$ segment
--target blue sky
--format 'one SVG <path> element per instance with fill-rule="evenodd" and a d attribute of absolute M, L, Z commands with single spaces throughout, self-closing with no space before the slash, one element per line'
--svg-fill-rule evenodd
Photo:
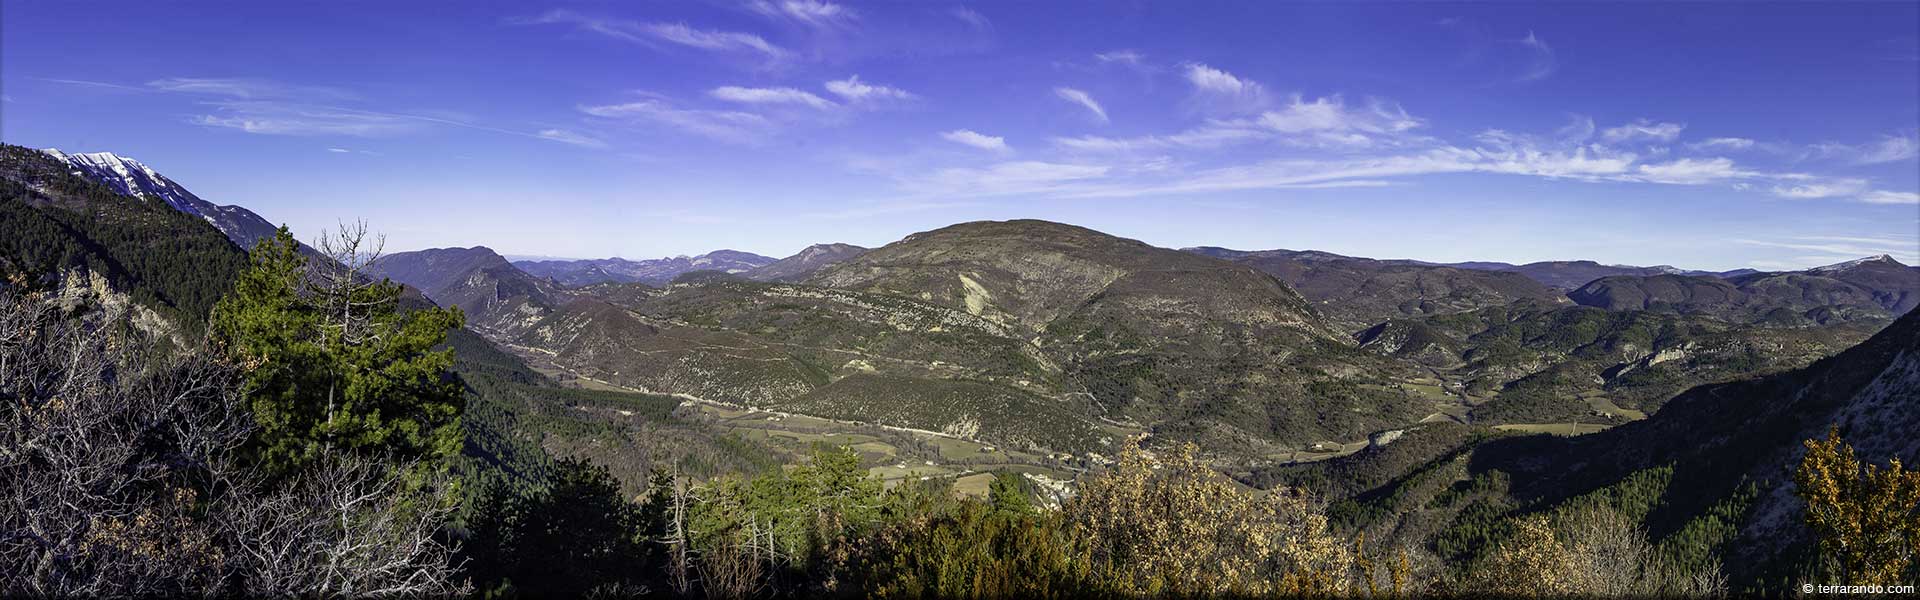
<path fill-rule="evenodd" d="M 1165 246 L 1317 249 L 1364 256 L 1521 261 L 1576 258 L 1714 269 L 1800 267 L 1883 253 L 1920 263 L 1920 4 L 1297 4 L 1270 2 L 837 3 L 814 0 L 740 2 L 450 3 L 4 2 L 0 23 L 0 138 L 9 143 L 134 156 L 216 203 L 240 204 L 309 235 L 342 219 L 366 218 L 397 249 L 483 244 L 514 255 L 655 257 L 730 247 L 781 257 L 815 241 L 879 245 L 913 232 L 975 219 L 1039 218 L 1066 221 Z"/>

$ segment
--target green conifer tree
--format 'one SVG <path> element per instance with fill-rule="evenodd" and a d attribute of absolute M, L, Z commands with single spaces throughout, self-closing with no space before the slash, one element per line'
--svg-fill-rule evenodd
<path fill-rule="evenodd" d="M 402 311 L 399 301 L 402 287 L 388 280 L 370 280 L 360 271 L 377 253 L 363 253 L 356 238 L 345 251 L 320 265 L 312 264 L 285 227 L 253 249 L 251 267 L 240 275 L 232 292 L 214 307 L 212 332 L 232 356 L 250 369 L 246 388 L 247 402 L 259 426 L 250 448 L 256 460 L 272 473 L 289 474 L 330 452 L 370 453 L 402 460 L 435 459 L 457 453 L 461 439 L 459 417 L 464 407 L 463 389 L 451 372 L 451 352 L 432 350 L 465 321 L 459 310 L 427 307 Z"/>

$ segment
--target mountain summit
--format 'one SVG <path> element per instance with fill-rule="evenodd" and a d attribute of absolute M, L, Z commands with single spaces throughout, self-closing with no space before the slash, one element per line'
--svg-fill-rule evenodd
<path fill-rule="evenodd" d="M 272 223 L 243 207 L 232 205 L 217 205 L 203 199 L 140 161 L 110 152 L 68 154 L 57 149 L 42 149 L 43 153 L 67 164 L 73 174 L 106 185 L 127 196 L 158 199 L 180 212 L 199 217 L 212 224 L 242 249 L 249 249 L 260 240 L 272 236 L 277 228 Z"/>
<path fill-rule="evenodd" d="M 759 281 L 794 282 L 800 281 L 827 267 L 858 256 L 867 252 L 868 248 L 842 243 L 814 244 L 793 255 L 762 267 L 743 273 L 746 278 Z"/>

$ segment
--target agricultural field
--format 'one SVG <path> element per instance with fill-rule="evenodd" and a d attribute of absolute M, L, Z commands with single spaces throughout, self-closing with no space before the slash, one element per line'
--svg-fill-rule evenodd
<path fill-rule="evenodd" d="M 799 459 L 818 445 L 848 447 L 859 453 L 871 472 L 890 488 L 906 480 L 945 477 L 956 477 L 956 489 L 964 493 L 984 493 L 992 471 L 1008 471 L 1037 474 L 1060 480 L 1073 480 L 1082 470 L 1077 459 L 1060 455 L 1049 456 L 993 446 L 981 442 L 931 433 L 861 424 L 705 402 L 686 402 L 678 409 L 682 414 L 711 423 L 721 429 Z"/>
<path fill-rule="evenodd" d="M 1548 433 L 1560 436 L 1573 436 L 1589 434 L 1605 430 L 1611 427 L 1611 425 L 1584 423 L 1536 423 L 1524 424 L 1506 424 L 1493 426 L 1499 430 L 1533 434 Z"/>

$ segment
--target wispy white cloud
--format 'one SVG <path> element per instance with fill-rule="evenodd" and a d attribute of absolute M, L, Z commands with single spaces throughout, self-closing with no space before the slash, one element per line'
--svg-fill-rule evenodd
<path fill-rule="evenodd" d="M 1845 236 L 1784 239 L 1786 240 L 1734 239 L 1734 243 L 1752 246 L 1822 253 L 1818 256 L 1800 256 L 1789 262 L 1773 262 L 1774 268 L 1783 270 L 1807 268 L 1870 256 L 1888 255 L 1911 265 L 1920 257 L 1920 245 L 1913 241 L 1902 243 L 1892 240 L 1879 240 Z"/>
<path fill-rule="evenodd" d="M 1643 119 L 1627 124 L 1606 129 L 1601 132 L 1601 138 L 1609 142 L 1618 143 L 1647 141 L 1670 142 L 1676 139 L 1684 128 L 1685 124 L 1668 122 L 1653 122 Z"/>
<path fill-rule="evenodd" d="M 1007 152 L 1011 150 L 1003 137 L 986 135 L 968 129 L 961 129 L 942 133 L 940 137 L 952 142 L 994 152 Z"/>
<path fill-rule="evenodd" d="M 213 108 L 215 112 L 191 116 L 187 122 L 199 125 L 265 135 L 312 136 L 385 137 L 416 133 L 443 126 L 551 141 L 562 141 L 543 134 L 487 125 L 460 118 L 430 114 L 387 112 L 282 100 L 207 100 L 200 104 Z"/>
<path fill-rule="evenodd" d="M 207 103 L 217 109 L 216 113 L 196 115 L 189 118 L 189 122 L 199 125 L 264 135 L 383 137 L 423 131 L 433 120 L 407 115 L 356 110 L 334 107 L 259 101 L 228 101 Z"/>
<path fill-rule="evenodd" d="M 1168 135 L 1144 136 L 1125 138 L 1116 138 L 1099 136 L 1057 137 L 1052 140 L 1057 146 L 1076 151 L 1106 153 L 1128 153 L 1177 149 L 1213 149 L 1236 144 L 1271 139 L 1272 133 L 1244 123 L 1215 122 L 1207 125 Z"/>
<path fill-rule="evenodd" d="M 917 97 L 913 94 L 900 89 L 883 85 L 869 84 L 861 81 L 858 75 L 853 75 L 843 80 L 828 81 L 824 85 L 825 89 L 849 102 L 868 102 L 890 100 L 911 100 Z"/>
<path fill-rule="evenodd" d="M 1119 64 L 1137 68 L 1143 66 L 1145 62 L 1145 55 L 1137 51 L 1131 50 L 1115 50 L 1106 52 L 1096 53 L 1094 57 L 1096 61 L 1105 64 Z"/>
<path fill-rule="evenodd" d="M 1111 168 L 1103 165 L 1089 165 L 1036 161 L 999 162 L 984 168 L 950 168 L 937 171 L 929 176 L 905 182 L 910 191 L 932 196 L 957 197 L 1041 193 L 1061 191 L 1063 185 L 1099 178 L 1107 174 Z"/>
<path fill-rule="evenodd" d="M 1713 150 L 1728 151 L 1744 151 L 1755 147 L 1756 141 L 1748 138 L 1732 137 L 1717 137 L 1690 144 L 1687 147 L 1697 151 L 1709 151 Z"/>
<path fill-rule="evenodd" d="M 1260 124 L 1282 133 L 1323 132 L 1335 132 L 1396 133 L 1420 127 L 1425 123 L 1420 119 L 1414 118 L 1398 105 L 1382 101 L 1375 101 L 1368 108 L 1350 109 L 1339 94 L 1307 101 L 1296 93 L 1285 107 L 1263 113 L 1259 120 Z"/>
<path fill-rule="evenodd" d="M 327 151 L 333 153 L 352 153 L 353 151 L 348 149 L 342 148 L 327 148 Z"/>
<path fill-rule="evenodd" d="M 647 44 L 662 42 L 709 51 L 756 53 L 776 60 L 790 56 L 788 51 L 755 34 L 695 28 L 684 23 L 646 22 L 592 16 L 565 9 L 554 9 L 537 17 L 509 20 L 513 24 L 530 25 L 561 24 L 573 26 L 575 29 L 625 41 Z"/>
<path fill-rule="evenodd" d="M 976 11 L 964 6 L 956 6 L 948 13 L 977 30 L 985 31 L 989 31 L 993 29 L 992 22 L 984 15 Z"/>
<path fill-rule="evenodd" d="M 1920 204 L 1920 193 L 1914 192 L 1904 192 L 1881 190 L 1873 190 L 1861 194 L 1858 198 L 1864 202 L 1876 204 Z"/>
<path fill-rule="evenodd" d="M 712 89 L 708 94 L 713 98 L 734 102 L 752 104 L 798 104 L 822 110 L 836 108 L 836 104 L 812 93 L 790 87 L 768 88 L 755 88 L 732 86 L 726 86 Z"/>
<path fill-rule="evenodd" d="M 1227 112 L 1256 112 L 1268 104 L 1267 92 L 1263 86 L 1256 82 L 1238 77 L 1228 72 L 1198 63 L 1185 64 L 1185 77 L 1194 88 L 1199 99 L 1210 108 Z"/>
<path fill-rule="evenodd" d="M 1730 159 L 1721 157 L 1706 159 L 1685 158 L 1657 164 L 1641 164 L 1636 169 L 1637 179 L 1644 182 L 1683 185 L 1697 185 L 1724 182 L 1761 176 L 1756 172 L 1740 168 Z"/>
<path fill-rule="evenodd" d="M 1530 57 L 1525 69 L 1518 77 L 1518 81 L 1525 82 L 1541 80 L 1550 76 L 1559 68 L 1553 49 L 1533 32 L 1529 31 L 1526 37 L 1519 40 L 1520 45 L 1529 51 Z"/>
<path fill-rule="evenodd" d="M 1776 185 L 1770 189 L 1774 195 L 1787 198 L 1810 199 L 1854 196 L 1866 191 L 1869 182 L 1856 178 L 1837 178 L 1819 181 L 1810 181 L 1805 183 Z"/>
<path fill-rule="evenodd" d="M 1849 148 L 1853 161 L 1862 164 L 1877 164 L 1912 160 L 1920 155 L 1920 141 L 1913 137 L 1903 136 L 1884 136 L 1878 142 Z"/>
<path fill-rule="evenodd" d="M 158 91 L 148 87 L 121 84 L 117 83 L 86 80 L 59 78 L 36 78 L 37 80 L 84 88 L 122 92 L 148 93 Z"/>
<path fill-rule="evenodd" d="M 579 110 L 589 115 L 631 123 L 645 123 L 665 125 L 689 133 L 724 142 L 753 145 L 764 142 L 773 127 L 772 122 L 760 115 L 750 112 L 680 108 L 661 98 L 648 98 L 637 101 L 616 104 L 580 106 Z"/>
<path fill-rule="evenodd" d="M 106 90 L 171 95 L 190 98 L 209 111 L 189 116 L 186 121 L 195 125 L 265 135 L 312 136 L 383 137 L 415 133 L 442 126 L 490 132 L 521 137 L 566 142 L 544 134 L 482 124 L 463 117 L 427 111 L 411 112 L 380 111 L 344 106 L 362 100 L 358 93 L 335 87 L 294 84 L 266 79 L 170 77 L 152 80 L 140 86 L 74 79 L 42 79 L 49 82 Z"/>
<path fill-rule="evenodd" d="M 917 191 L 944 190 L 974 193 L 985 189 L 1075 198 L 1205 194 L 1231 191 L 1380 186 L 1429 175 L 1480 173 L 1599 183 L 1706 186 L 1800 198 L 1845 198 L 1864 202 L 1912 203 L 1912 193 L 1874 189 L 1871 179 L 1776 170 L 1717 155 L 1672 157 L 1672 146 L 1686 129 L 1685 123 L 1641 119 L 1601 130 L 1589 117 L 1574 115 L 1567 126 L 1538 136 L 1491 129 L 1462 140 L 1447 141 L 1423 132 L 1429 124 L 1397 103 L 1380 98 L 1354 104 L 1338 94 L 1316 98 L 1295 94 L 1277 102 L 1260 83 L 1204 64 L 1185 63 L 1182 74 L 1199 102 L 1238 114 L 1212 115 L 1175 133 L 1117 137 L 1091 135 L 1050 137 L 1050 149 L 1076 159 L 1071 162 L 1033 160 L 1022 164 L 1071 165 L 1070 176 L 1021 178 L 1022 185 L 926 185 L 963 176 L 1002 181 L 980 169 L 943 170 L 944 176 L 901 177 Z M 1763 145 L 1745 137 L 1718 137 L 1687 145 L 1696 152 L 1756 150 Z M 1247 155 L 1214 152 L 1233 145 L 1263 144 L 1262 153 L 1277 157 L 1246 162 Z M 1901 157 L 1906 151 L 1897 138 L 1887 138 L 1881 155 Z M 1062 87 L 1055 94 L 1077 104 L 1078 98 Z M 986 141 L 981 146 L 997 147 L 1005 142 Z"/>
<path fill-rule="evenodd" d="M 1362 106 L 1349 105 L 1338 95 L 1308 100 L 1295 94 L 1285 106 L 1247 118 L 1215 119 L 1175 134 L 1117 138 L 1096 136 L 1056 137 L 1052 141 L 1060 147 L 1077 151 L 1117 153 L 1182 149 L 1211 149 L 1252 142 L 1275 142 L 1298 148 L 1347 151 L 1408 146 L 1426 141 L 1408 133 L 1425 125 L 1425 121 L 1408 113 L 1396 103 L 1375 99 Z"/>
<path fill-rule="evenodd" d="M 312 102 L 339 102 L 359 99 L 357 95 L 339 88 L 320 86 L 293 85 L 267 80 L 236 78 L 190 78 L 174 77 L 150 81 L 145 85 L 157 91 L 218 96 L 247 100 L 290 99 Z"/>
<path fill-rule="evenodd" d="M 836 27 L 845 26 L 856 20 L 858 16 L 854 10 L 843 5 L 815 0 L 786 0 L 778 1 L 758 0 L 748 5 L 753 11 L 767 17 L 790 20 L 816 27 Z"/>
<path fill-rule="evenodd" d="M 1084 91 L 1067 87 L 1056 87 L 1054 91 L 1057 97 L 1068 102 L 1076 104 L 1086 109 L 1100 123 L 1108 123 L 1109 119 L 1105 110 L 1097 101 Z"/>
<path fill-rule="evenodd" d="M 1888 237 L 1814 235 L 1816 236 L 1796 236 L 1792 239 L 1803 240 L 1839 242 L 1845 242 L 1896 247 L 1903 246 L 1920 246 L 1920 236 Z"/>
<path fill-rule="evenodd" d="M 594 137 L 563 129 L 543 129 L 536 133 L 540 138 L 577 146 L 591 148 L 607 148 L 607 143 Z"/>

